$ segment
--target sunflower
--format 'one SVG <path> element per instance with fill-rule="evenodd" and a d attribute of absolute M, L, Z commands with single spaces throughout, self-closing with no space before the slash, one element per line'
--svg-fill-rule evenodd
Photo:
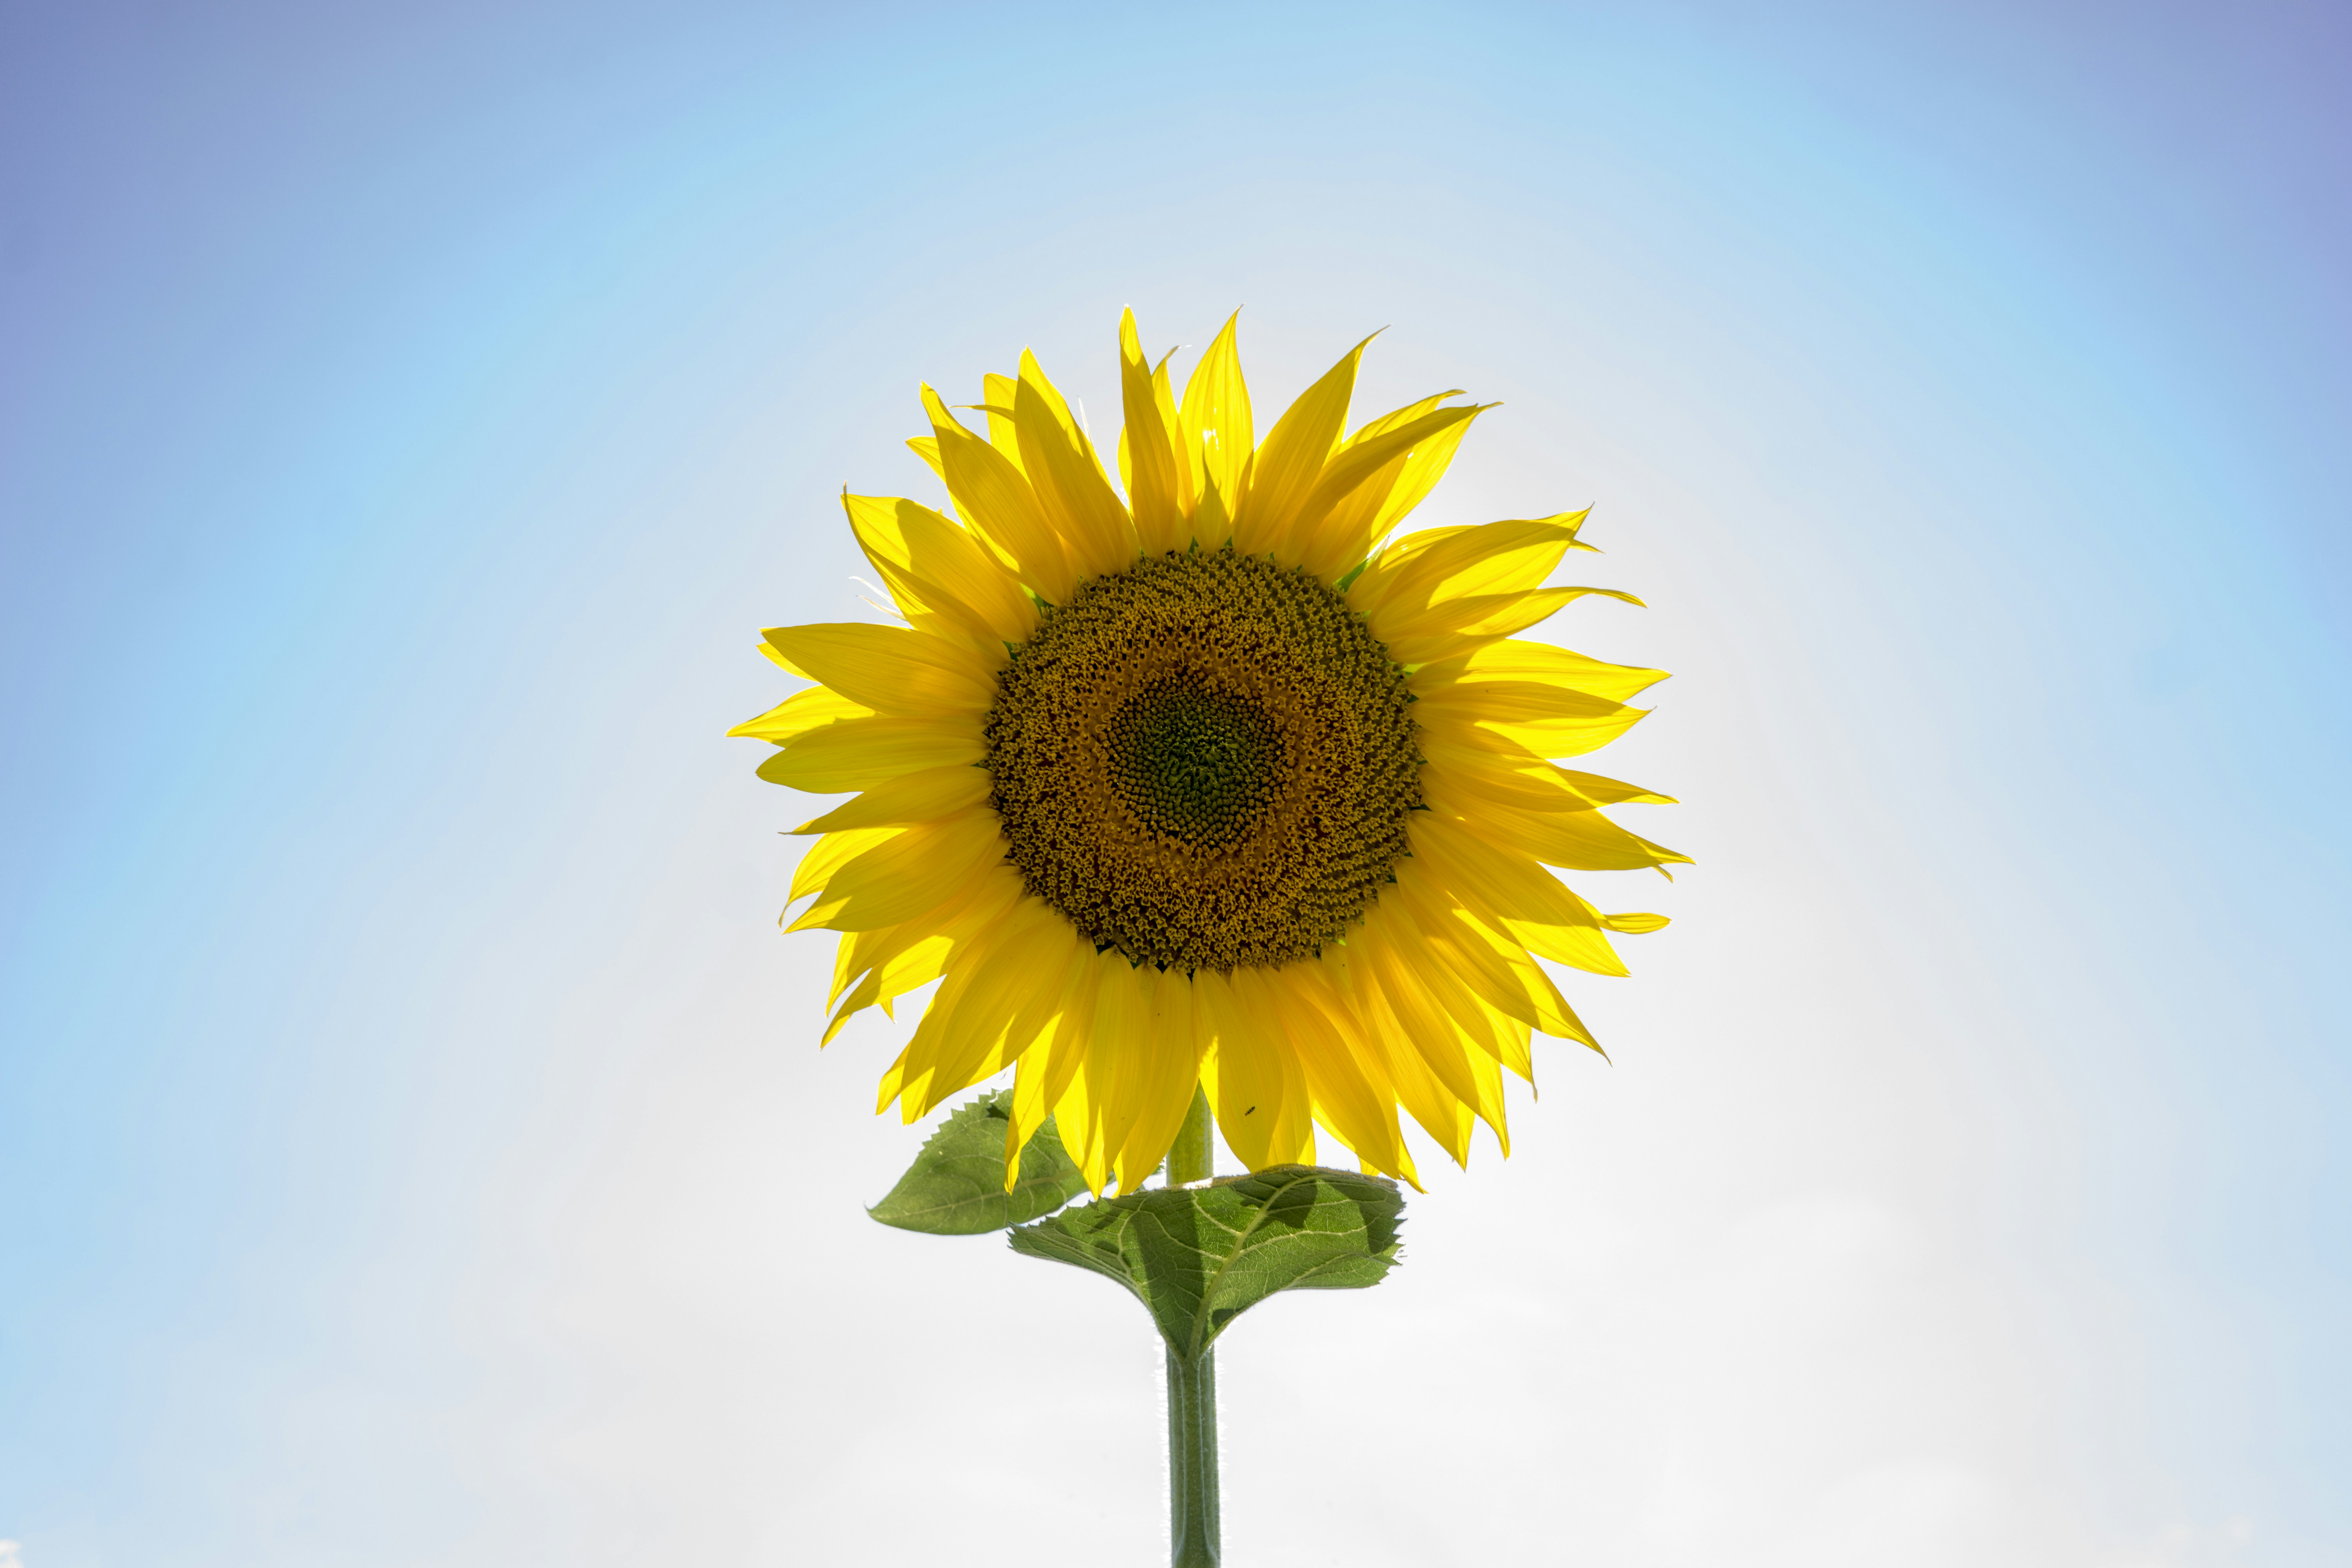
<path fill-rule="evenodd" d="M 1542 584 L 1578 538 L 1584 512 L 1390 535 L 1439 479 L 1480 407 L 1430 396 L 1345 432 L 1360 343 L 1256 438 L 1230 320 L 1176 399 L 1165 359 L 1146 361 L 1130 311 L 1121 321 L 1120 499 L 1085 427 L 1032 356 L 984 381 L 982 436 L 922 387 L 931 433 L 908 443 L 946 486 L 952 515 L 904 499 L 844 495 L 849 523 L 904 622 L 769 628 L 761 651 L 810 687 L 731 732 L 778 746 L 758 773 L 774 784 L 855 798 L 795 830 L 814 837 L 790 892 L 814 900 L 789 927 L 840 932 L 826 1042 L 858 1011 L 939 983 L 878 1097 L 911 1122 L 970 1085 L 1014 1071 L 1005 1168 L 1049 1114 L 1093 1191 L 1132 1190 L 1162 1162 L 1200 1089 L 1229 1147 L 1252 1168 L 1314 1163 L 1318 1125 L 1370 1169 L 1418 1184 L 1399 1110 L 1461 1163 L 1480 1121 L 1508 1153 L 1503 1072 L 1532 1081 L 1533 1033 L 1598 1046 L 1538 960 L 1623 975 L 1608 933 L 1654 931 L 1663 916 L 1602 913 L 1544 868 L 1658 868 L 1687 858 L 1612 823 L 1602 807 L 1668 798 L 1556 763 L 1609 742 L 1643 715 L 1625 703 L 1664 672 L 1604 663 L 1517 635 L 1584 594 L 1641 602 L 1612 590 Z"/>

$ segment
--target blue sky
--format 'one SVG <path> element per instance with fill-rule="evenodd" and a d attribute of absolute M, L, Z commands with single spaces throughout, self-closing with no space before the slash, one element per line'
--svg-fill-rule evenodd
<path fill-rule="evenodd" d="M 2347 23 L 2326 7 L 1322 7 L 1237 10 L 406 7 L 373 16 L 255 4 L 205 14 L 96 5 L 0 17 L 0 1531 L 29 1568 L 108 1563 L 1013 1561 L 1032 1552 L 1008 1514 L 1150 1552 L 1160 1502 L 1152 1352 L 1140 1316 L 1081 1279 L 863 1221 L 919 1135 L 866 1115 L 896 1026 L 863 1021 L 817 1055 L 825 941 L 774 932 L 803 805 L 750 777 L 758 748 L 718 734 L 782 693 L 750 642 L 761 625 L 866 616 L 837 489 L 931 494 L 909 454 L 919 379 L 962 395 L 1027 346 L 1105 423 L 1120 306 L 1155 347 L 1202 343 L 1235 305 L 1260 405 L 1278 405 L 1371 328 L 1366 411 L 1456 384 L 1496 401 L 1424 518 L 1444 523 L 1593 504 L 1591 574 L 1654 607 L 1580 601 L 1552 636 L 1677 674 L 1605 766 L 1682 797 L 1635 826 L 1699 859 L 1674 887 L 1622 895 L 1677 922 L 1628 948 L 1636 978 L 1573 989 L 1615 1065 L 1550 1058 L 1506 1166 L 1488 1149 L 1413 1204 L 1409 1266 L 1374 1294 L 1273 1304 L 1225 1350 L 1228 1538 L 1236 1562 L 2307 1564 L 2352 1552 L 2344 1033 L 2346 691 Z"/>

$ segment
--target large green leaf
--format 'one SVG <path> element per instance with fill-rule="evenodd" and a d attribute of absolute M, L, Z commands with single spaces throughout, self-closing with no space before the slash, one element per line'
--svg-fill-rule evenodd
<path fill-rule="evenodd" d="M 1379 1283 L 1397 1261 L 1402 1199 L 1395 1184 L 1384 1179 L 1320 1167 L 1287 1166 L 1179 1188 L 1153 1188 L 1075 1208 L 1013 1231 L 1010 1244 L 1022 1254 L 1086 1268 L 1122 1283 L 1149 1309 L 1171 1352 L 1188 1361 L 1200 1355 L 1238 1314 L 1278 1291 L 1295 1289 L 1360 1289 Z"/>
<path fill-rule="evenodd" d="M 867 1211 L 872 1218 L 895 1227 L 937 1235 L 971 1235 L 1003 1229 L 1053 1213 L 1087 1188 L 1083 1176 L 1067 1156 L 1049 1117 L 1023 1150 L 1016 1184 L 1009 1193 L 1003 1186 L 1004 1148 L 1010 1121 L 1008 1090 L 985 1093 L 954 1110 L 926 1142 L 915 1162 L 881 1202 Z"/>

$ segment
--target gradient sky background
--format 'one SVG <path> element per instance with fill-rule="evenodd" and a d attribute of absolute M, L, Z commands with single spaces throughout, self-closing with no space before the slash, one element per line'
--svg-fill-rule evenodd
<path fill-rule="evenodd" d="M 1156 1349 L 1142 1316 L 1099 1280 L 864 1220 L 921 1136 L 867 1112 L 900 1028 L 875 1016 L 814 1051 L 830 942 L 774 931 L 806 802 L 753 779 L 761 747 L 719 734 L 787 689 L 751 646 L 761 625 L 867 616 L 837 489 L 936 494 L 909 453 L 919 378 L 965 400 L 1028 343 L 1105 428 L 1122 304 L 1154 348 L 1205 342 L 1236 304 L 1260 406 L 1277 406 L 1375 327 L 1360 416 L 1450 385 L 1495 400 L 1422 522 L 1596 507 L 1579 572 L 1654 606 L 1582 600 L 1550 633 L 1594 655 L 1674 668 L 1654 718 L 1598 763 L 1684 798 L 1634 822 L 1700 864 L 1601 894 L 1677 922 L 1625 946 L 1634 979 L 1567 983 L 1615 1061 L 1553 1047 L 1507 1166 L 1488 1145 L 1410 1206 L 1407 1265 L 1378 1291 L 1272 1302 L 1221 1351 L 1232 1563 L 2159 1568 L 2352 1562 L 2352 1181 L 2345 1054 L 2352 384 L 2352 19 L 2330 5 L 1560 7 L 0 6 L 0 1530 L 27 1567 L 1151 1563 L 1162 1525 Z"/>

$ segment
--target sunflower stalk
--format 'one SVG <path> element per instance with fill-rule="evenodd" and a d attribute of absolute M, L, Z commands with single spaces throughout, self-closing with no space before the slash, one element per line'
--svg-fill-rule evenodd
<path fill-rule="evenodd" d="M 1221 1561 L 1214 1353 L 1207 1350 L 1188 1360 L 1171 1345 L 1165 1354 L 1168 1405 L 1171 1510 L 1171 1558 L 1172 1568 L 1216 1568 Z"/>
<path fill-rule="evenodd" d="M 1217 1568 L 1221 1556 L 1214 1351 L 1207 1347 L 1187 1356 L 1172 1340 L 1165 1347 L 1165 1372 L 1167 1386 L 1171 1568 Z M 1168 1159 L 1166 1181 L 1173 1188 L 1210 1179 L 1213 1160 L 1210 1110 L 1204 1091 L 1196 1087 L 1192 1102 Z"/>

